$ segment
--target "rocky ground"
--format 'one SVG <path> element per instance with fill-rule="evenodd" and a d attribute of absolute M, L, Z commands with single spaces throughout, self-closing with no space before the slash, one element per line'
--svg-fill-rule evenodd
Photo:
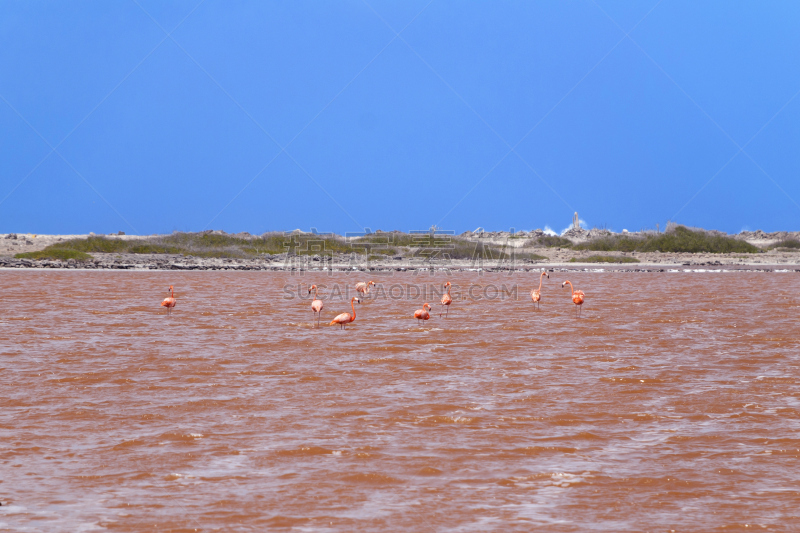
<path fill-rule="evenodd" d="M 754 254 L 744 254 L 603 252 L 602 255 L 623 256 L 637 259 L 640 263 L 582 263 L 581 259 L 600 253 L 588 251 L 578 251 L 567 248 L 526 248 L 525 252 L 532 252 L 546 258 L 542 260 L 518 260 L 514 261 L 430 259 L 403 255 L 370 260 L 364 255 L 338 254 L 327 257 L 314 256 L 266 255 L 253 259 L 202 258 L 180 255 L 158 254 L 92 254 L 94 260 L 86 262 L 47 260 L 14 259 L 16 253 L 36 251 L 63 240 L 88 237 L 90 235 L 56 235 L 0 234 L 0 268 L 50 269 L 54 268 L 126 270 L 228 270 L 253 271 L 319 270 L 330 269 L 335 271 L 352 270 L 397 271 L 439 269 L 496 271 L 501 270 L 539 270 L 543 268 L 578 270 L 602 268 L 608 270 L 639 271 L 657 271 L 676 268 L 689 268 L 755 270 L 792 270 L 800 272 L 800 252 L 770 250 Z M 543 233 L 541 229 L 528 232 L 520 232 L 512 235 L 506 232 L 486 232 L 461 234 L 466 238 L 499 244 L 510 243 L 521 248 L 525 242 Z M 760 247 L 764 247 L 787 238 L 800 238 L 800 232 L 766 233 L 758 231 L 741 233 L 735 236 Z M 605 230 L 581 230 L 570 230 L 562 235 L 576 243 L 610 233 Z M 114 235 L 118 239 L 132 240 L 149 238 L 145 236 Z"/>

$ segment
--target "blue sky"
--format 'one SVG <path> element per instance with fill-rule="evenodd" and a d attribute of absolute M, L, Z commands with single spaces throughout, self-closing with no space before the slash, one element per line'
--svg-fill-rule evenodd
<path fill-rule="evenodd" d="M 217 229 L 256 232 L 316 227 L 321 231 L 416 230 L 436 225 L 447 230 L 565 228 L 576 210 L 587 225 L 617 230 L 664 226 L 667 220 L 733 232 L 743 229 L 800 229 L 800 2 L 762 2 L 655 0 L 616 2 L 606 0 L 483 2 L 432 0 L 322 2 L 107 0 L 74 2 L 4 1 L 0 12 L 0 232 L 67 233 L 155 233 Z"/>

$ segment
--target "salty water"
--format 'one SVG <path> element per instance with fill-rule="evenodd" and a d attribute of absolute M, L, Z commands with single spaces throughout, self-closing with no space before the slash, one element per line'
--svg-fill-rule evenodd
<path fill-rule="evenodd" d="M 527 293 L 539 282 L 535 273 L 373 276 L 379 286 L 357 308 L 356 322 L 343 331 L 331 326 L 314 327 L 307 291 L 296 297 L 298 285 L 325 284 L 323 324 L 351 307 L 345 299 L 366 275 L 214 272 L 0 272 L 0 531 L 261 531 L 271 529 L 303 531 L 761 531 L 800 531 L 800 328 L 797 292 L 800 279 L 789 273 L 569 273 L 568 278 L 588 296 L 578 319 L 560 273 L 545 281 L 541 311 L 534 310 Z M 411 317 L 429 295 L 446 280 L 453 281 L 455 299 L 448 316 L 419 324 Z M 171 317 L 158 304 L 172 284 L 179 302 Z"/>

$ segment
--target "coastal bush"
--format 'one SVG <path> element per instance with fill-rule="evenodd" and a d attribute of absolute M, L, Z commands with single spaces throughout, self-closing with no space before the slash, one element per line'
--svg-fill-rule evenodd
<path fill-rule="evenodd" d="M 658 251 L 670 253 L 758 253 L 759 249 L 745 241 L 724 235 L 714 234 L 703 231 L 692 230 L 683 226 L 677 226 L 664 233 L 655 233 L 634 237 L 623 235 L 607 236 L 585 242 L 574 246 L 574 249 L 591 251 L 652 252 Z"/>
<path fill-rule="evenodd" d="M 319 255 L 356 253 L 360 254 L 393 256 L 401 253 L 418 257 L 428 257 L 467 260 L 476 259 L 508 261 L 512 258 L 523 260 L 544 260 L 542 256 L 487 242 L 473 241 L 447 234 L 427 234 L 381 233 L 352 238 L 329 235 L 269 233 L 260 236 L 236 235 L 205 232 L 201 233 L 175 233 L 170 235 L 128 240 L 94 236 L 83 239 L 73 239 L 48 246 L 45 250 L 69 250 L 86 253 L 108 253 L 189 255 L 200 258 L 232 258 L 247 259 L 269 254 L 273 255 L 287 253 L 302 255 Z"/>
<path fill-rule="evenodd" d="M 233 235 L 208 233 L 176 233 L 166 236 L 155 236 L 145 239 L 127 240 L 93 236 L 83 239 L 73 239 L 53 244 L 45 248 L 43 251 L 68 250 L 86 253 L 171 254 L 180 254 L 206 258 L 239 258 L 244 259 L 266 254 L 279 254 L 291 251 L 301 255 L 312 255 L 326 252 L 345 253 L 355 250 L 342 238 L 334 236 L 323 236 L 308 234 L 288 235 L 281 233 L 266 234 L 261 236 L 245 237 Z M 394 253 L 379 251 L 375 249 L 375 253 Z"/>
<path fill-rule="evenodd" d="M 581 250 L 607 252 L 615 251 L 624 252 L 631 252 L 636 251 L 644 244 L 646 239 L 642 238 L 634 238 L 620 235 L 618 236 L 605 236 L 581 243 L 574 246 L 574 250 Z"/>
<path fill-rule="evenodd" d="M 783 249 L 800 250 L 800 241 L 792 238 L 788 238 L 775 243 L 768 248 L 773 249 Z"/>
<path fill-rule="evenodd" d="M 632 257 L 624 256 L 596 255 L 593 255 L 583 258 L 571 258 L 568 262 L 579 263 L 640 263 L 638 259 Z"/>
<path fill-rule="evenodd" d="M 543 256 L 528 252 L 520 252 L 514 247 L 499 246 L 494 244 L 477 241 L 470 241 L 463 239 L 454 239 L 449 249 L 441 250 L 439 257 L 446 254 L 450 259 L 469 260 L 499 261 L 508 262 L 519 260 L 545 260 Z"/>
<path fill-rule="evenodd" d="M 73 259 L 77 261 L 85 261 L 92 260 L 92 256 L 84 252 L 66 249 L 46 249 L 41 251 L 21 253 L 15 255 L 16 258 L 38 260 L 55 260 L 68 261 L 69 259 Z"/>
<path fill-rule="evenodd" d="M 314 255 L 327 252 L 331 253 L 345 253 L 353 250 L 344 238 L 328 235 L 300 234 L 286 234 L 278 232 L 265 234 L 261 236 L 243 237 L 235 235 L 208 233 L 176 233 L 162 238 L 163 244 L 176 246 L 194 255 L 203 257 L 214 256 L 246 257 L 267 254 L 273 254 L 292 253 L 300 255 Z"/>
<path fill-rule="evenodd" d="M 87 253 L 123 253 L 129 248 L 131 241 L 112 239 L 100 236 L 91 236 L 85 239 L 72 239 L 56 243 L 45 248 L 45 250 L 53 250 L 57 249 L 72 250 Z"/>
<path fill-rule="evenodd" d="M 525 246 L 559 247 L 564 248 L 570 248 L 574 245 L 569 239 L 553 235 L 543 235 L 543 236 L 527 241 Z"/>
<path fill-rule="evenodd" d="M 184 251 L 176 247 L 172 247 L 147 243 L 145 244 L 136 244 L 128 248 L 124 253 L 141 254 L 180 254 Z"/>
<path fill-rule="evenodd" d="M 428 233 L 405 233 L 394 232 L 390 233 L 376 233 L 353 239 L 352 246 L 357 250 L 366 247 L 370 253 L 384 253 L 393 255 L 397 253 L 397 248 L 405 248 L 414 257 L 441 259 L 468 260 L 478 259 L 489 260 L 510 260 L 512 248 L 480 240 L 469 240 L 455 235 L 439 233 L 432 235 Z M 538 260 L 546 258 L 535 254 L 514 252 L 514 258 Z M 388 250 L 379 246 L 392 246 Z"/>

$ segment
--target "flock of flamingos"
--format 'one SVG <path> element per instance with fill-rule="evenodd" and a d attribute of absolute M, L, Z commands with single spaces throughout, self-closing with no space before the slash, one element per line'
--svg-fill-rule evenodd
<path fill-rule="evenodd" d="M 355 295 L 351 300 L 352 313 L 341 313 L 332 320 L 329 325 L 338 324 L 343 329 L 350 323 L 354 322 L 356 318 L 355 303 L 361 303 L 361 299 Z M 308 290 L 308 295 L 314 290 L 314 298 L 311 304 L 318 327 L 324 302 L 318 298 L 318 290 L 316 285 L 311 285 Z M 572 294 L 572 300 L 576 307 L 576 314 L 580 315 L 580 311 L 585 298 L 584 291 L 576 290 L 568 279 L 562 283 L 562 288 L 569 284 Z M 440 318 L 444 312 L 446 318 L 449 313 L 449 307 L 453 302 L 450 292 L 451 284 L 448 280 L 443 286 L 446 290 L 441 299 Z M 540 276 L 539 287 L 531 291 L 531 299 L 538 309 L 541 302 L 542 281 L 546 276 L 549 280 L 549 274 L 543 271 Z M 430 312 L 432 308 L 429 303 L 424 303 L 421 309 L 414 311 L 414 317 L 420 322 L 431 319 Z M 161 306 L 166 308 L 169 315 L 176 305 L 177 301 L 174 295 L 173 285 L 168 288 L 170 295 L 161 302 Z M 373 281 L 356 283 L 355 290 L 365 297 L 369 292 L 371 287 L 377 284 Z"/>

